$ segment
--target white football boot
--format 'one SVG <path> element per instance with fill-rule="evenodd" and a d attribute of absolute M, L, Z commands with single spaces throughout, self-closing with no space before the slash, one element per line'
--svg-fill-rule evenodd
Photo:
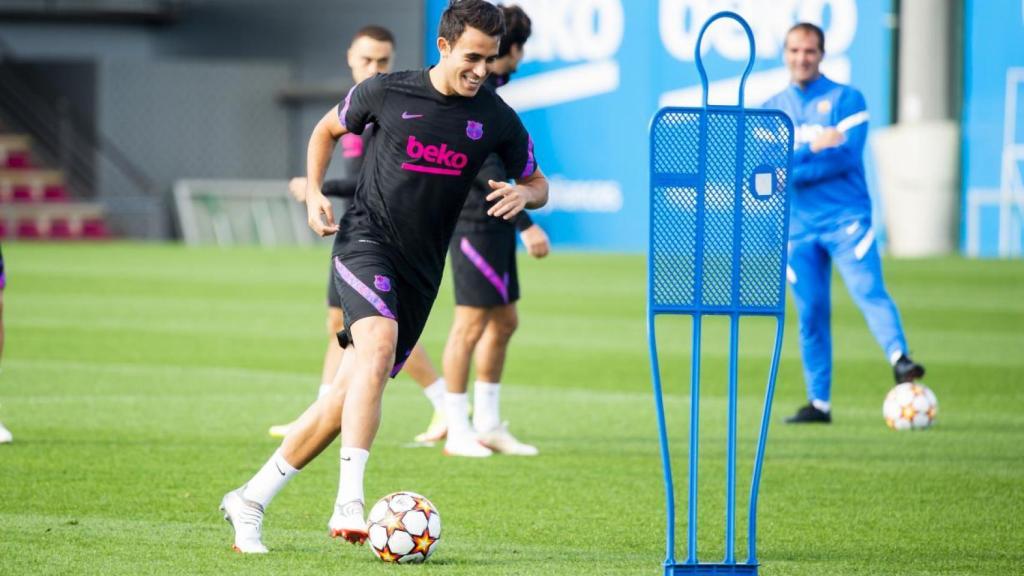
<path fill-rule="evenodd" d="M 487 432 L 478 432 L 478 438 L 480 443 L 495 452 L 502 454 L 521 456 L 535 456 L 539 454 L 539 450 L 535 446 L 523 443 L 518 440 L 508 431 L 507 422 L 503 422 L 501 425 Z"/>
<path fill-rule="evenodd" d="M 287 424 L 278 425 L 274 425 L 269 428 L 268 433 L 271 437 L 278 438 L 284 438 L 287 436 L 294 424 L 294 422 L 291 422 Z"/>
<path fill-rule="evenodd" d="M 471 433 L 448 434 L 444 449 L 444 454 L 450 456 L 477 458 L 485 458 L 491 456 L 493 453 L 491 449 L 481 444 L 478 440 L 476 434 Z"/>
<path fill-rule="evenodd" d="M 13 439 L 13 434 L 7 429 L 0 422 L 0 444 L 12 443 Z"/>
<path fill-rule="evenodd" d="M 432 418 L 425 432 L 419 434 L 414 438 L 415 442 L 423 444 L 433 444 L 446 438 L 447 434 L 447 420 L 444 412 L 439 410 L 435 410 Z"/>
<path fill-rule="evenodd" d="M 245 499 L 242 495 L 244 487 L 227 493 L 223 498 L 219 509 L 224 512 L 224 519 L 233 525 L 235 538 L 233 547 L 235 551 L 248 554 L 264 554 L 269 551 L 261 542 L 261 530 L 264 513 L 263 506 L 256 502 Z"/>
<path fill-rule="evenodd" d="M 353 544 L 363 544 L 367 538 L 368 534 L 364 503 L 359 500 L 353 500 L 343 504 L 335 504 L 333 513 L 328 524 L 330 536 L 335 538 L 340 537 Z"/>

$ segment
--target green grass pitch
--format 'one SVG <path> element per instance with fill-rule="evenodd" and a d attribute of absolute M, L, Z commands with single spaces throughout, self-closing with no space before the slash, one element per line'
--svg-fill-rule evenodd
<path fill-rule="evenodd" d="M 330 540 L 325 529 L 337 486 L 337 443 L 299 475 L 269 508 L 263 536 L 272 554 L 246 558 L 230 551 L 231 531 L 216 510 L 222 494 L 247 480 L 277 446 L 265 430 L 298 414 L 315 394 L 325 338 L 322 326 L 328 249 L 226 250 L 131 244 L 77 246 L 4 244 L 9 286 L 3 296 L 7 338 L 0 378 L 0 419 L 15 433 L 15 443 L 0 447 L 0 574 L 454 574 L 659 574 L 664 554 L 664 499 L 653 407 L 644 320 L 645 266 L 643 257 L 560 253 L 540 262 L 522 257 L 521 329 L 512 342 L 502 406 L 514 432 L 542 449 L 537 459 L 451 460 L 435 449 L 405 447 L 430 419 L 429 405 L 407 376 L 393 381 L 386 394 L 384 421 L 367 470 L 367 498 L 406 488 L 428 495 L 440 509 L 444 524 L 441 546 L 430 563 L 420 567 L 384 566 L 369 551 Z M 891 382 L 890 370 L 840 283 L 834 285 L 835 423 L 830 427 L 787 428 L 781 420 L 804 401 L 794 316 L 789 317 L 760 498 L 759 553 L 763 575 L 942 575 L 1019 573 L 1024 560 L 1024 270 L 1020 262 L 945 260 L 887 262 L 887 281 L 900 308 L 911 345 L 941 403 L 936 427 L 922 433 L 895 433 L 884 426 L 880 407 Z M 723 547 L 725 325 L 709 320 L 706 330 L 699 544 L 703 561 L 720 559 Z M 688 319 L 659 319 L 680 503 L 685 503 Z M 772 335 L 770 322 L 742 322 L 740 480 L 746 482 Z M 423 339 L 432 358 L 439 360 L 452 310 L 451 287 L 445 283 Z M 737 557 L 745 558 L 744 524 L 739 525 Z M 679 549 L 685 550 L 685 512 L 680 510 Z"/>

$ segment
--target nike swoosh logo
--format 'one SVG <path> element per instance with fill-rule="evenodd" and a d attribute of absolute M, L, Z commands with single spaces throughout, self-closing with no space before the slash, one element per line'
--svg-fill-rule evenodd
<path fill-rule="evenodd" d="M 275 467 L 282 476 L 286 476 L 286 472 L 282 471 L 278 463 L 276 461 L 275 463 Z"/>
<path fill-rule="evenodd" d="M 351 457 L 341 457 L 341 460 L 344 461 L 351 461 Z"/>
<path fill-rule="evenodd" d="M 410 114 L 407 112 L 403 112 L 401 117 L 403 118 L 401 119 L 413 119 L 422 118 L 424 114 Z"/>

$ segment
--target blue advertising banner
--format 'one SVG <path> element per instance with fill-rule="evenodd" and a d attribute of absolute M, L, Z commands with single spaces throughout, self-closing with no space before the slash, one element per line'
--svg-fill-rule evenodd
<path fill-rule="evenodd" d="M 821 25 L 826 33 L 826 55 L 822 70 L 834 80 L 852 84 L 865 93 L 873 126 L 888 124 L 891 68 L 891 0 L 789 0 L 778 2 L 744 0 L 515 0 L 533 20 L 533 35 L 526 46 L 526 58 L 515 77 L 498 92 L 517 110 L 533 136 L 537 158 L 552 184 L 550 204 L 533 214 L 557 246 L 612 251 L 641 251 L 647 246 L 647 136 L 650 119 L 662 105 L 700 105 L 700 82 L 692 54 L 702 22 L 720 10 L 735 10 L 751 23 L 757 44 L 757 59 L 746 89 L 746 104 L 754 107 L 787 86 L 789 76 L 781 61 L 785 32 L 796 22 L 809 21 Z M 748 59 L 746 38 L 738 24 L 723 22 L 709 30 L 703 57 L 711 82 L 710 103 L 735 103 L 740 74 Z M 426 64 L 437 62 L 436 30 L 447 0 L 426 0 Z"/>
<path fill-rule="evenodd" d="M 969 256 L 1020 256 L 1024 251 L 1024 3 L 1019 0 L 969 0 L 966 5 L 965 56 L 965 80 L 963 118 L 963 249 Z"/>

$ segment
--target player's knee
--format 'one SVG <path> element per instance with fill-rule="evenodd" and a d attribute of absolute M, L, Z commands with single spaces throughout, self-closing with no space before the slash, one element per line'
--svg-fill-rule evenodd
<path fill-rule="evenodd" d="M 496 319 L 491 323 L 496 336 L 500 339 L 506 340 L 510 339 L 517 329 L 519 324 L 518 317 L 514 312 Z"/>
<path fill-rule="evenodd" d="M 396 345 L 393 331 L 381 330 L 372 330 L 365 334 L 361 334 L 355 347 L 361 362 L 375 374 L 384 373 L 389 373 L 394 362 L 395 357 Z"/>
<path fill-rule="evenodd" d="M 451 337 L 457 342 L 467 347 L 472 347 L 479 341 L 486 327 L 486 322 L 484 317 L 474 317 L 472 318 L 457 318 L 453 324 Z"/>

